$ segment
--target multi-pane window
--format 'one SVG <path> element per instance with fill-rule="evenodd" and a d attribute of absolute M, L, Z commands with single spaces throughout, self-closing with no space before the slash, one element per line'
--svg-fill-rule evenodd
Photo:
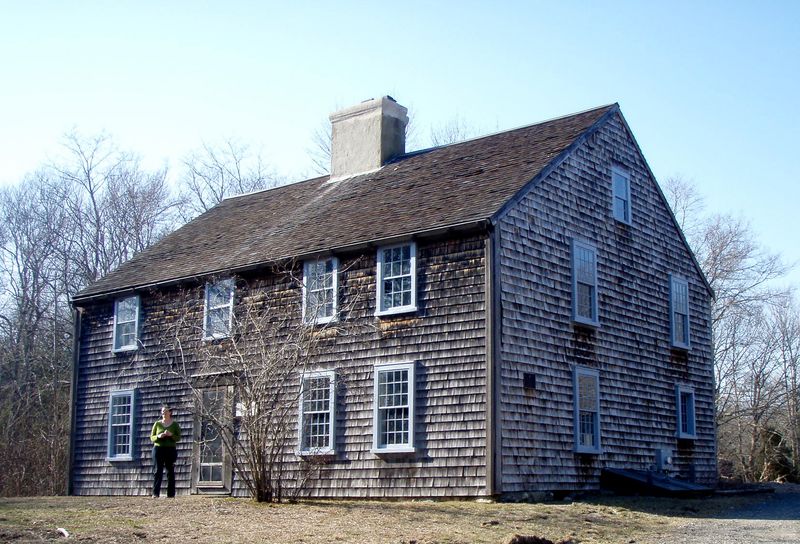
<path fill-rule="evenodd" d="M 333 372 L 322 372 L 304 375 L 301 385 L 300 410 L 300 454 L 330 454 L 334 452 L 334 422 L 335 418 L 334 411 L 335 399 L 334 394 L 335 378 Z"/>
<path fill-rule="evenodd" d="M 230 278 L 220 281 L 207 283 L 205 291 L 205 304 L 204 339 L 214 339 L 227 337 L 230 333 L 234 292 L 234 280 Z"/>
<path fill-rule="evenodd" d="M 404 364 L 376 365 L 374 381 L 374 428 L 373 451 L 380 452 L 389 452 L 393 451 L 408 452 L 414 451 L 414 363 L 405 363 Z"/>
<path fill-rule="evenodd" d="M 377 258 L 377 315 L 416 311 L 416 247 L 414 243 L 379 248 Z"/>
<path fill-rule="evenodd" d="M 629 224 L 631 223 L 630 179 L 629 173 L 624 169 L 614 166 L 612 170 L 613 215 L 616 220 Z"/>
<path fill-rule="evenodd" d="M 304 264 L 304 283 L 303 314 L 305 323 L 325 323 L 335 319 L 337 308 L 337 277 L 338 261 L 335 257 L 322 260 L 308 261 Z"/>
<path fill-rule="evenodd" d="M 573 318 L 576 322 L 595 326 L 599 324 L 597 299 L 596 249 L 591 245 L 573 239 L 572 248 L 572 273 L 573 291 L 572 296 Z"/>
<path fill-rule="evenodd" d="M 131 460 L 133 453 L 133 422 L 135 397 L 134 390 L 111 391 L 109 402 L 108 445 L 108 460 Z"/>
<path fill-rule="evenodd" d="M 220 486 L 224 484 L 224 445 L 218 422 L 223 421 L 225 410 L 225 390 L 222 388 L 202 390 L 202 409 L 199 423 L 200 431 L 199 436 L 198 483 L 204 486 Z"/>
<path fill-rule="evenodd" d="M 690 439 L 696 438 L 695 411 L 695 397 L 694 390 L 688 387 L 676 385 L 677 429 L 677 438 Z"/>
<path fill-rule="evenodd" d="M 674 347 L 689 349 L 691 344 L 690 339 L 689 304 L 689 290 L 688 281 L 671 275 L 670 302 L 671 328 L 671 340 Z"/>
<path fill-rule="evenodd" d="M 114 313 L 113 344 L 113 351 L 120 351 L 135 350 L 137 347 L 137 342 L 139 315 L 139 296 L 131 296 L 115 300 Z"/>
<path fill-rule="evenodd" d="M 596 370 L 580 367 L 575 367 L 573 376 L 574 396 L 574 416 L 575 448 L 578 453 L 600 453 L 600 402 L 599 375 Z"/>

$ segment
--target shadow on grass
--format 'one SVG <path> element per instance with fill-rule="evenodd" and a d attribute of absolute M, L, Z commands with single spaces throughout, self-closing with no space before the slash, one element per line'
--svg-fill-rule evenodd
<path fill-rule="evenodd" d="M 588 498 L 582 502 L 602 506 L 610 506 L 652 515 L 659 515 L 683 518 L 714 519 L 775 520 L 785 521 L 800 520 L 800 491 L 789 493 L 770 493 L 735 496 L 724 496 L 716 495 L 708 497 L 682 499 L 638 496 L 634 497 L 602 497 Z"/>

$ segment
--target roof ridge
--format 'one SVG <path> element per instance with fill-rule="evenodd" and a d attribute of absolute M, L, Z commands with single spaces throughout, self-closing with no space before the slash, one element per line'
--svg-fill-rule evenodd
<path fill-rule="evenodd" d="M 322 180 L 324 178 L 330 178 L 329 173 L 312 178 L 295 181 L 291 181 L 271 187 L 251 191 L 243 193 L 235 194 L 223 197 L 220 203 L 230 200 L 242 197 L 251 196 L 260 193 L 286 188 L 290 186 L 295 186 L 300 184 L 309 183 Z"/>
<path fill-rule="evenodd" d="M 479 140 L 517 131 L 532 128 L 537 126 L 562 120 L 605 109 L 609 109 L 619 105 L 618 101 L 600 106 L 594 107 L 568 114 L 506 129 L 500 130 L 454 142 L 412 151 L 392 159 L 394 161 L 435 150 L 472 142 Z"/>

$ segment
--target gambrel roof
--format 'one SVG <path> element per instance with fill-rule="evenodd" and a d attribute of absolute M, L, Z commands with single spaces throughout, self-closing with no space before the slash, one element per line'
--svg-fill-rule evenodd
<path fill-rule="evenodd" d="M 490 220 L 511 200 L 610 116 L 619 111 L 618 105 L 614 104 L 520 128 L 462 142 L 406 154 L 392 160 L 376 171 L 336 181 L 325 176 L 272 189 L 230 198 L 178 229 L 75 296 L 74 301 L 211 274 L 252 268 L 267 263 L 452 228 L 466 227 Z"/>

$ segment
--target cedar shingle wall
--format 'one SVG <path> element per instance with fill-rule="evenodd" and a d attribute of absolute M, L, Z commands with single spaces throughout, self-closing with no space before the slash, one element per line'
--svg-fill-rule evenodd
<path fill-rule="evenodd" d="M 507 213 L 499 225 L 502 311 L 501 415 L 502 487 L 503 493 L 597 488 L 602 467 L 646 469 L 653 465 L 655 447 L 672 449 L 679 475 L 709 482 L 716 479 L 712 356 L 707 292 L 641 159 L 618 117 L 614 117 Z M 572 368 L 577 364 L 600 370 L 602 455 L 574 454 Z M 589 332 L 571 323 L 571 240 L 574 236 L 596 245 L 600 328 Z M 692 347 L 687 356 L 670 349 L 669 272 L 689 279 Z M 695 387 L 698 437 L 694 442 L 676 440 L 675 385 L 679 383 Z M 612 164 L 624 165 L 631 173 L 632 226 L 617 223 L 612 217 L 610 172 Z M 522 389 L 525 372 L 536 374 L 536 389 Z"/>
<path fill-rule="evenodd" d="M 375 307 L 375 252 L 361 256 L 340 256 L 340 305 L 347 306 L 354 296 L 363 297 L 350 318 L 371 326 L 358 329 L 359 335 L 340 337 L 329 342 L 312 367 L 321 370 L 337 370 L 336 455 L 309 489 L 312 495 L 347 497 L 473 496 L 485 494 L 485 386 L 484 239 L 476 236 L 447 241 L 418 243 L 418 313 L 377 319 L 373 315 Z M 111 354 L 113 302 L 100 303 L 87 307 L 82 330 L 74 474 L 75 494 L 148 494 L 151 481 L 149 431 L 163 400 L 174 406 L 185 436 L 179 446 L 178 493 L 189 493 L 191 482 L 192 421 L 190 397 L 179 381 L 162 372 L 166 363 L 160 354 L 164 324 L 175 320 L 175 290 L 156 296 L 143 292 L 141 336 L 144 346 L 131 355 Z M 374 363 L 416 361 L 416 454 L 410 458 L 380 459 L 372 453 L 373 367 Z M 109 391 L 137 387 L 135 461 L 110 463 L 106 459 Z M 252 289 L 265 291 L 269 297 L 293 301 L 286 305 L 299 314 L 300 284 L 279 280 L 273 275 L 255 273 L 245 279 Z M 197 356 L 190 340 L 185 346 L 190 364 Z M 247 492 L 234 481 L 235 495 Z M 254 294 L 237 291 L 237 299 Z M 202 301 L 202 288 L 193 296 Z M 203 308 L 194 318 L 200 323 Z"/>

